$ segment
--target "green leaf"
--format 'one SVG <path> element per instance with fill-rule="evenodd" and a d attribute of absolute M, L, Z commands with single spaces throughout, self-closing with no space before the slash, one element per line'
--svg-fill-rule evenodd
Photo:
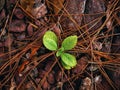
<path fill-rule="evenodd" d="M 48 31 L 44 34 L 43 39 L 43 43 L 46 48 L 53 51 L 53 50 L 57 50 L 58 46 L 57 45 L 57 40 L 58 42 L 57 37 L 54 32 L 50 31 Z"/>
<path fill-rule="evenodd" d="M 62 53 L 63 55 L 64 48 L 62 47 L 57 51 L 56 55 L 57 57 L 61 56 Z"/>
<path fill-rule="evenodd" d="M 63 67 L 68 70 L 72 68 L 71 67 L 67 65 L 63 62 L 61 61 Z"/>
<path fill-rule="evenodd" d="M 61 56 L 62 61 L 66 66 L 75 67 L 77 63 L 75 56 L 68 53 L 63 53 Z"/>
<path fill-rule="evenodd" d="M 62 46 L 64 49 L 65 50 L 70 50 L 75 47 L 75 46 L 77 42 L 77 36 L 75 34 L 74 36 L 70 36 L 64 39 L 63 43 L 62 41 Z"/>

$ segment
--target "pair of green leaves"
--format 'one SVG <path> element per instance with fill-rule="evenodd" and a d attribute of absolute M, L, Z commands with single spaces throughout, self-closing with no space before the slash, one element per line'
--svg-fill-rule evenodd
<path fill-rule="evenodd" d="M 58 49 L 58 39 L 54 32 L 50 31 L 47 31 L 43 37 L 43 43 L 46 48 L 52 51 L 57 51 L 56 55 L 57 57 L 60 56 L 61 58 L 61 62 L 62 64 L 65 69 L 70 69 L 76 66 L 77 62 L 75 56 L 68 53 L 66 53 L 63 51 L 70 50 L 75 47 L 75 46 L 77 42 L 77 37 L 75 34 L 74 36 L 70 36 L 64 39 L 63 41 L 60 49 Z"/>

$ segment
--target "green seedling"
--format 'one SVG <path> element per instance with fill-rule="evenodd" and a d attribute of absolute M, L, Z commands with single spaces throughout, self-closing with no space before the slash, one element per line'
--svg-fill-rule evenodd
<path fill-rule="evenodd" d="M 56 51 L 56 55 L 57 57 L 61 57 L 61 63 L 64 68 L 68 70 L 76 66 L 77 62 L 75 56 L 68 53 L 65 53 L 66 50 L 70 50 L 75 47 L 75 46 L 77 42 L 77 36 L 76 35 L 72 36 L 70 36 L 64 39 L 60 48 L 58 48 L 58 39 L 55 33 L 51 31 L 48 31 L 44 34 L 43 39 L 43 43 L 45 47 L 49 50 L 54 51 Z"/>

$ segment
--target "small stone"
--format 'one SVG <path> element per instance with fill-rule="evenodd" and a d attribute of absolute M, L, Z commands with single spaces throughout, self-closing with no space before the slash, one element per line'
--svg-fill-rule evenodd
<path fill-rule="evenodd" d="M 17 36 L 17 40 L 24 40 L 25 38 L 25 34 L 21 34 Z"/>
<path fill-rule="evenodd" d="M 102 81 L 102 77 L 99 75 L 100 76 L 96 76 L 94 79 L 95 84 L 96 83 L 100 83 Z"/>
<path fill-rule="evenodd" d="M 55 82 L 54 76 L 55 72 L 53 71 L 51 72 L 50 72 L 47 78 L 49 84 L 54 84 Z"/>
<path fill-rule="evenodd" d="M 27 28 L 28 35 L 31 36 L 33 35 L 33 28 L 31 24 L 29 24 Z"/>
<path fill-rule="evenodd" d="M 46 79 L 42 86 L 43 90 L 50 90 L 50 86 L 48 82 L 47 81 Z"/>
<path fill-rule="evenodd" d="M 20 8 L 16 8 L 14 12 L 14 15 L 19 19 L 23 19 L 24 17 L 24 15 L 21 9 Z"/>
<path fill-rule="evenodd" d="M 4 44 L 5 47 L 8 47 L 12 45 L 13 40 L 12 35 L 10 35 L 11 37 L 8 36 L 5 41 Z"/>
<path fill-rule="evenodd" d="M 5 10 L 3 9 L 0 13 L 0 23 L 2 19 L 5 18 Z"/>
<path fill-rule="evenodd" d="M 26 24 L 21 20 L 14 20 L 14 21 L 10 23 L 9 27 L 9 31 L 14 32 L 22 32 L 26 30 Z"/>
<path fill-rule="evenodd" d="M 45 15 L 47 12 L 46 6 L 43 4 L 39 4 L 37 7 L 33 8 L 33 10 L 32 15 L 36 17 L 37 19 L 42 17 L 45 16 Z"/>

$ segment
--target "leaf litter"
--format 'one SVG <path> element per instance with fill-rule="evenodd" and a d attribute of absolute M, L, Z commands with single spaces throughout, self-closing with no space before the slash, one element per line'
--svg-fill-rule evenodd
<path fill-rule="evenodd" d="M 118 0 L 0 0 L 0 89 L 3 90 L 26 90 L 24 89 L 31 90 L 104 90 L 119 90 L 120 88 L 119 82 L 120 74 L 120 42 L 119 44 L 120 36 L 120 1 Z M 78 35 L 78 41 L 76 47 L 71 50 L 66 52 L 74 55 L 77 59 L 77 63 L 76 67 L 75 67 L 70 70 L 65 70 L 60 62 L 60 58 L 55 56 L 55 51 L 50 51 L 44 47 L 42 39 L 44 34 L 47 30 L 52 30 L 57 35 L 58 39 L 59 46 L 61 46 L 63 40 L 67 37 L 73 35 Z"/>

